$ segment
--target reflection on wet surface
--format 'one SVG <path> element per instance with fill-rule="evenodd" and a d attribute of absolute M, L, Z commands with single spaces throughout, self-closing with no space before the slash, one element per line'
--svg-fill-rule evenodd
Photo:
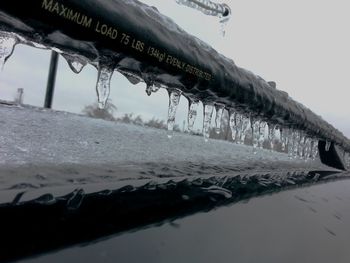
<path fill-rule="evenodd" d="M 347 247 L 350 240 L 350 190 L 350 180 L 342 180 L 308 187 L 295 189 L 250 199 L 250 200 L 219 208 L 207 213 L 202 212 L 182 218 L 176 219 L 136 231 L 127 232 L 93 243 L 73 247 L 28 260 L 23 262 L 194 262 L 328 262 L 349 262 L 350 253 Z"/>

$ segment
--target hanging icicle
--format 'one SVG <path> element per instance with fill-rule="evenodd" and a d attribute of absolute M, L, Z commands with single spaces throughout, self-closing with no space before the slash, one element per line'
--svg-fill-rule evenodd
<path fill-rule="evenodd" d="M 96 86 L 96 88 L 98 99 L 98 104 L 100 109 L 104 109 L 108 100 L 110 92 L 110 84 L 114 69 L 108 65 L 103 63 L 100 63 L 98 67 L 98 78 Z"/>
<path fill-rule="evenodd" d="M 271 152 L 272 151 L 274 150 L 275 146 L 274 144 L 276 131 L 276 125 L 270 123 L 269 125 L 268 123 L 268 139 Z"/>
<path fill-rule="evenodd" d="M 243 115 L 242 114 L 241 119 L 242 124 L 240 133 L 239 142 L 240 144 L 244 144 L 245 142 L 246 135 L 249 130 L 250 130 L 250 118 L 247 117 Z"/>
<path fill-rule="evenodd" d="M 312 139 L 312 144 L 311 148 L 312 146 L 311 156 L 312 160 L 315 160 L 317 158 L 318 152 L 318 139 Z"/>
<path fill-rule="evenodd" d="M 257 152 L 257 147 L 259 146 L 260 130 L 260 120 L 251 118 L 251 125 L 252 139 L 253 151 L 255 155 Z"/>
<path fill-rule="evenodd" d="M 221 123 L 224 109 L 224 105 L 216 104 L 218 105 L 215 105 L 216 112 L 215 123 L 215 130 L 216 134 L 220 134 L 221 130 Z"/>
<path fill-rule="evenodd" d="M 79 74 L 82 70 L 87 64 L 87 61 L 80 57 L 78 57 L 63 53 L 64 54 L 60 54 L 64 57 L 72 71 L 77 74 Z"/>
<path fill-rule="evenodd" d="M 229 125 L 231 132 L 232 139 L 235 143 L 236 139 L 237 130 L 236 121 L 236 112 L 232 109 L 230 109 L 229 114 Z"/>
<path fill-rule="evenodd" d="M 160 87 L 150 83 L 149 83 L 147 84 L 146 85 L 146 90 L 145 90 L 147 95 L 149 96 L 153 93 L 156 93 L 160 88 Z"/>
<path fill-rule="evenodd" d="M 263 149 L 263 144 L 265 140 L 265 131 L 267 123 L 265 121 L 261 121 L 259 127 L 259 134 L 258 147 L 261 149 Z"/>
<path fill-rule="evenodd" d="M 209 141 L 208 140 L 210 136 L 210 129 L 211 121 L 214 109 L 214 106 L 212 105 L 205 105 L 204 108 L 203 128 L 203 134 L 205 141 Z"/>
<path fill-rule="evenodd" d="M 189 98 L 188 111 L 188 118 L 187 116 L 188 123 L 188 130 L 191 132 L 193 132 L 193 128 L 197 115 L 197 110 L 199 105 L 199 101 L 194 100 L 190 99 Z"/>
<path fill-rule="evenodd" d="M 180 99 L 181 95 L 181 91 L 176 89 L 168 89 L 169 98 L 168 117 L 167 121 L 168 137 L 171 138 L 172 136 L 175 122 L 175 118 L 177 109 Z"/>
<path fill-rule="evenodd" d="M 3 70 L 5 64 L 9 58 L 10 58 L 14 51 L 15 47 L 18 42 L 18 38 L 17 37 L 14 33 L 10 33 L 2 31 L 0 31 L 0 70 Z"/>

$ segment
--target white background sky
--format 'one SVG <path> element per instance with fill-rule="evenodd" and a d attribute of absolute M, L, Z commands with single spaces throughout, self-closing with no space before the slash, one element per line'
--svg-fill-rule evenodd
<path fill-rule="evenodd" d="M 350 2 L 346 0 L 296 0 L 292 1 L 278 0 L 225 0 L 232 8 L 233 16 L 228 25 L 225 39 L 220 36 L 218 18 L 208 17 L 195 10 L 177 5 L 174 0 L 143 0 L 143 2 L 156 6 L 160 12 L 169 16 L 188 32 L 202 39 L 227 56 L 233 59 L 238 66 L 243 67 L 261 76 L 265 79 L 277 81 L 277 88 L 286 91 L 292 97 L 314 111 L 343 132 L 346 136 L 350 138 L 350 108 L 349 104 L 350 94 L 349 76 L 350 62 L 350 37 L 349 33 L 350 17 Z M 42 106 L 44 100 L 50 52 L 18 45 L 15 52 L 0 75 L 0 99 L 12 100 L 16 93 L 17 88 L 24 88 L 24 103 Z M 78 76 L 71 72 L 64 60 L 60 58 L 53 108 L 80 113 L 83 107 L 96 101 L 95 88 L 97 73 L 93 66 L 87 66 Z M 154 117 L 166 120 L 168 100 L 164 89 L 148 98 L 144 91 L 145 87 L 144 83 L 133 86 L 122 76 L 116 72 L 112 78 L 111 97 L 120 114 L 130 111 L 147 119 Z M 182 97 L 178 110 L 177 123 L 182 124 L 187 112 L 187 101 Z M 202 118 L 198 118 L 196 124 L 199 129 Z"/>

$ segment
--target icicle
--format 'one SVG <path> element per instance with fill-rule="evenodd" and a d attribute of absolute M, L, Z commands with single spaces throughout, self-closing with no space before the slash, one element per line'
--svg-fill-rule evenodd
<path fill-rule="evenodd" d="M 294 131 L 293 140 L 293 157 L 295 160 L 298 156 L 299 149 L 300 137 L 300 132 L 298 131 Z"/>
<path fill-rule="evenodd" d="M 193 130 L 194 122 L 195 122 L 197 115 L 197 110 L 199 105 L 199 101 L 196 101 L 189 99 L 188 114 L 188 119 L 187 117 L 188 123 L 188 129 L 191 133 Z"/>
<path fill-rule="evenodd" d="M 299 132 L 300 138 L 299 136 L 298 151 L 298 155 L 300 159 L 303 159 L 304 157 L 305 140 L 306 139 L 304 134 L 303 132 Z"/>
<path fill-rule="evenodd" d="M 215 130 L 216 134 L 220 134 L 221 130 L 221 123 L 224 107 L 224 105 L 216 105 L 215 107 L 216 111 L 215 126 Z"/>
<path fill-rule="evenodd" d="M 327 140 L 326 143 L 325 147 L 325 151 L 329 151 L 330 150 L 331 142 Z"/>
<path fill-rule="evenodd" d="M 209 141 L 208 140 L 210 136 L 210 126 L 213 113 L 214 109 L 214 106 L 212 105 L 205 105 L 204 108 L 203 128 L 203 134 L 205 141 Z"/>
<path fill-rule="evenodd" d="M 347 152 L 345 152 L 344 156 L 344 160 L 346 168 L 349 169 L 350 169 L 350 154 Z"/>
<path fill-rule="evenodd" d="M 312 146 L 312 140 L 308 137 L 305 138 L 304 151 L 304 158 L 305 160 L 309 160 L 311 158 Z"/>
<path fill-rule="evenodd" d="M 312 144 L 311 157 L 314 161 L 315 160 L 318 154 L 318 140 L 316 139 L 312 139 Z"/>
<path fill-rule="evenodd" d="M 106 103 L 109 97 L 110 91 L 110 83 L 112 75 L 113 75 L 114 69 L 110 67 L 103 64 L 100 64 L 98 70 L 98 78 L 96 86 L 96 88 L 98 99 L 98 104 L 100 109 L 104 109 L 106 105 Z"/>
<path fill-rule="evenodd" d="M 64 57 L 72 71 L 77 74 L 79 74 L 86 65 L 87 63 L 84 59 L 67 54 L 62 54 L 63 58 Z"/>
<path fill-rule="evenodd" d="M 263 148 L 263 144 L 265 139 L 265 130 L 267 123 L 265 121 L 261 121 L 260 123 L 259 130 L 259 135 L 258 146 L 261 150 Z"/>
<path fill-rule="evenodd" d="M 232 110 L 230 110 L 229 113 L 230 117 L 229 115 L 229 126 L 231 130 L 232 140 L 235 141 L 236 139 L 237 130 L 236 121 L 236 113 Z"/>
<path fill-rule="evenodd" d="M 14 51 L 15 46 L 18 42 L 18 39 L 15 34 L 1 31 L 0 34 L 0 70 L 3 70 L 5 64 L 8 59 L 10 58 Z"/>
<path fill-rule="evenodd" d="M 150 96 L 152 93 L 152 84 L 146 84 L 146 90 L 145 90 L 147 95 Z"/>
<path fill-rule="evenodd" d="M 259 145 L 260 129 L 260 120 L 257 120 L 251 119 L 251 127 L 252 137 L 253 151 L 255 155 L 257 151 L 256 150 Z"/>
<path fill-rule="evenodd" d="M 219 20 L 220 26 L 220 32 L 223 38 L 224 37 L 225 37 L 226 32 L 226 28 L 228 23 L 231 18 L 231 12 L 230 8 L 226 5 L 224 4 L 225 7 L 227 12 L 224 17 L 224 15 L 222 15 L 218 16 L 220 17 L 220 22 Z"/>
<path fill-rule="evenodd" d="M 250 119 L 247 117 L 243 115 L 241 117 L 241 123 L 242 121 L 240 134 L 239 141 L 240 144 L 244 144 L 247 131 L 250 129 Z"/>
<path fill-rule="evenodd" d="M 288 136 L 288 154 L 289 158 L 293 158 L 294 143 L 295 139 L 295 131 L 293 130 L 289 130 L 288 135 L 285 136 Z"/>
<path fill-rule="evenodd" d="M 147 84 L 146 89 L 146 91 L 145 89 L 147 95 L 149 96 L 153 93 L 157 92 L 160 88 L 161 87 L 158 87 L 153 84 Z"/>
<path fill-rule="evenodd" d="M 236 131 L 236 143 L 240 144 L 241 143 L 240 139 L 241 141 L 241 135 L 242 131 L 243 119 L 242 121 L 243 116 L 241 114 L 237 113 L 235 115 Z"/>
<path fill-rule="evenodd" d="M 270 150 L 273 151 L 275 147 L 274 148 L 274 143 L 276 132 L 276 126 L 273 124 L 269 124 L 268 127 L 268 139 L 270 146 Z"/>
<path fill-rule="evenodd" d="M 176 112 L 180 99 L 181 95 L 181 91 L 180 91 L 176 89 L 168 89 L 169 99 L 168 116 L 167 125 L 168 133 L 168 137 L 171 138 L 172 136 L 174 126 L 175 122 L 175 118 Z"/>
<path fill-rule="evenodd" d="M 285 129 L 281 128 L 280 129 L 280 135 L 279 139 L 281 144 L 281 148 L 282 152 L 285 152 L 286 148 L 288 144 L 288 129 L 284 128 Z"/>

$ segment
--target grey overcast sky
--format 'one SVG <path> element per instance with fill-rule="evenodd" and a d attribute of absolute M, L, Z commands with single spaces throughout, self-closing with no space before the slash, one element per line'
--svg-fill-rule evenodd
<path fill-rule="evenodd" d="M 350 45 L 349 27 L 350 23 L 350 2 L 346 0 L 296 0 L 292 1 L 278 0 L 226 0 L 233 12 L 233 16 L 227 27 L 226 37 L 222 38 L 219 31 L 218 18 L 208 17 L 197 11 L 176 4 L 174 0 L 142 0 L 147 4 L 156 6 L 164 14 L 170 17 L 188 32 L 200 38 L 211 45 L 225 55 L 233 59 L 238 66 L 243 67 L 267 79 L 276 81 L 278 89 L 287 91 L 291 97 L 307 106 L 344 133 L 348 137 L 350 137 L 350 87 L 349 83 Z M 0 76 L 0 99 L 12 100 L 18 88 L 25 88 L 24 103 L 39 105 L 43 104 L 50 52 L 18 45 L 14 54 L 8 62 Z M 60 59 L 53 108 L 80 113 L 83 107 L 96 101 L 95 88 L 97 72 L 92 66 L 87 66 L 78 76 L 71 72 L 63 59 Z M 118 114 L 130 112 L 148 119 L 154 116 L 161 119 L 166 119 L 168 101 L 166 92 L 163 90 L 149 97 L 146 96 L 144 82 L 133 87 L 121 74 L 115 73 L 112 80 L 111 97 L 118 110 Z M 177 122 L 181 127 L 187 112 L 187 101 L 182 97 L 178 111 Z M 200 116 L 196 122 L 196 127 L 200 128 L 202 120 Z"/>

